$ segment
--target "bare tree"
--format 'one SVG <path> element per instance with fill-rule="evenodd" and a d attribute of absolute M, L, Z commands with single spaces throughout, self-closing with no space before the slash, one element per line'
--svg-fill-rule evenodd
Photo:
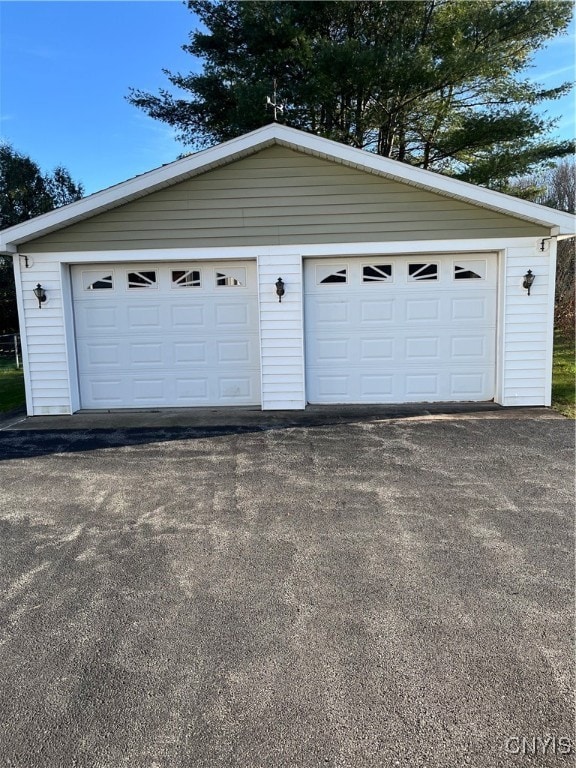
<path fill-rule="evenodd" d="M 555 313 L 556 327 L 566 333 L 573 335 L 575 327 L 575 300 L 576 238 L 571 238 L 559 242 L 558 249 L 556 280 L 556 298 Z M 576 163 L 575 158 L 563 160 L 545 174 L 545 186 L 537 202 L 547 205 L 556 209 L 575 214 L 576 208 Z"/>

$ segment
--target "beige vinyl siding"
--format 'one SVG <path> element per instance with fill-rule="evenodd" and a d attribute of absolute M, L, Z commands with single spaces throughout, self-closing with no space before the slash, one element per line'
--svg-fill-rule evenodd
<path fill-rule="evenodd" d="M 330 243 L 529 236 L 548 235 L 546 228 L 460 201 L 280 146 L 273 146 L 237 161 L 166 188 L 28 243 L 21 250 L 28 253 L 163 248 L 248 246 Z"/>
<path fill-rule="evenodd" d="M 279 258 L 267 255 L 258 257 L 259 288 L 260 294 L 260 328 L 262 391 L 262 410 L 277 409 L 300 409 L 305 407 L 302 295 L 303 286 L 302 271 L 302 261 L 300 255 L 285 255 Z M 275 292 L 275 281 L 281 276 L 285 284 L 285 294 L 280 303 Z"/>

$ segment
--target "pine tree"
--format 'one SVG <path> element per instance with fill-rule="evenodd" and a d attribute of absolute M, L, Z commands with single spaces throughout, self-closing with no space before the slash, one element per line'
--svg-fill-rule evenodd
<path fill-rule="evenodd" d="M 184 99 L 165 90 L 156 95 L 133 89 L 128 100 L 151 116 L 178 128 L 180 140 L 194 149 L 229 139 L 272 121 L 264 106 L 274 79 L 285 104 L 285 120 L 291 126 L 422 167 L 499 189 L 504 188 L 506 180 L 573 151 L 573 142 L 553 141 L 546 136 L 554 123 L 538 115 L 535 106 L 568 92 L 570 83 L 547 90 L 524 76 L 532 55 L 552 37 L 566 31 L 572 12 L 572 4 L 563 0 L 474 0 L 421 0 L 358 2 L 231 1 L 191 0 L 187 4 L 208 30 L 192 32 L 186 51 L 204 61 L 203 72 L 185 75 L 166 72 L 171 83 L 187 95 Z"/>

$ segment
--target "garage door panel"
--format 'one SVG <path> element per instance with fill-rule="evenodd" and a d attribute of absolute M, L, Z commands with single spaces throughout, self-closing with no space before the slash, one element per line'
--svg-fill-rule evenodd
<path fill-rule="evenodd" d="M 346 362 L 349 358 L 349 340 L 345 338 L 329 339 L 319 338 L 317 342 L 317 357 L 318 361 L 328 362 L 333 361 Z"/>
<path fill-rule="evenodd" d="M 81 389 L 86 393 L 93 405 L 92 407 L 120 407 L 124 404 L 122 395 L 124 382 L 121 376 L 112 378 L 108 376 L 106 377 L 90 377 L 80 375 L 80 381 Z"/>
<path fill-rule="evenodd" d="M 349 316 L 350 308 L 345 300 L 332 300 L 320 299 L 314 307 L 313 312 L 315 324 L 320 328 L 324 327 L 328 327 L 349 322 Z"/>
<path fill-rule="evenodd" d="M 432 258 L 392 257 L 380 261 L 390 262 L 393 279 L 363 283 L 365 263 L 361 258 L 330 262 L 332 270 L 347 267 L 348 284 L 320 284 L 316 281 L 315 268 L 320 259 L 312 259 L 305 263 L 306 381 L 308 401 L 314 403 L 365 403 L 470 400 L 490 400 L 494 395 L 496 336 L 496 255 L 489 254 L 471 259 L 450 255 Z M 438 280 L 410 280 L 410 264 L 438 264 Z M 456 265 L 460 268 L 456 279 Z"/>
<path fill-rule="evenodd" d="M 322 397 L 332 398 L 345 396 L 349 390 L 349 382 L 350 376 L 346 375 L 337 375 L 322 373 L 318 373 L 317 378 L 317 388 L 318 394 Z"/>
<path fill-rule="evenodd" d="M 368 399 L 372 399 L 377 402 L 393 395 L 393 389 L 394 377 L 391 375 L 377 375 L 363 374 L 359 376 L 360 384 L 360 389 L 361 395 L 364 400 Z"/>
<path fill-rule="evenodd" d="M 488 321 L 488 303 L 485 297 L 468 297 L 462 298 L 451 298 L 451 319 L 455 321 Z"/>
<path fill-rule="evenodd" d="M 392 299 L 385 299 L 380 301 L 374 300 L 360 300 L 360 322 L 365 325 L 369 325 L 375 323 L 380 324 L 394 321 L 394 303 Z"/>
<path fill-rule="evenodd" d="M 410 399 L 416 397 L 425 400 L 438 398 L 440 393 L 439 382 L 439 375 L 432 373 L 423 374 L 419 373 L 405 375 L 405 390 Z"/>
<path fill-rule="evenodd" d="M 493 348 L 493 344 L 490 344 L 490 340 L 483 335 L 458 335 L 452 337 L 450 341 L 450 354 L 452 358 L 458 361 L 471 360 L 481 360 L 486 359 L 489 347 Z"/>
<path fill-rule="evenodd" d="M 133 400 L 137 405 L 160 404 L 166 399 L 166 380 L 162 377 L 153 378 L 148 376 L 143 378 L 133 377 L 132 382 Z"/>
<path fill-rule="evenodd" d="M 205 326 L 204 306 L 197 304 L 192 304 L 186 305 L 177 304 L 169 307 L 170 317 L 170 326 L 175 330 L 187 330 L 201 328 Z"/>
<path fill-rule="evenodd" d="M 129 305 L 127 308 L 127 327 L 130 332 L 134 331 L 137 332 L 141 330 L 152 331 L 159 331 L 162 329 L 161 318 L 161 310 L 159 305 L 145 306 Z"/>
<path fill-rule="evenodd" d="M 405 318 L 407 322 L 427 322 L 440 320 L 440 300 L 437 298 L 424 298 L 419 297 L 412 299 L 406 299 L 405 304 Z"/>
<path fill-rule="evenodd" d="M 472 399 L 481 398 L 487 390 L 486 372 L 482 371 L 475 372 L 471 371 L 456 373 L 450 374 L 450 389 L 451 393 L 455 399 Z"/>
<path fill-rule="evenodd" d="M 118 312 L 117 307 L 111 306 L 89 306 L 84 305 L 77 307 L 76 320 L 76 324 L 78 333 L 89 332 L 92 334 L 102 332 L 107 334 L 114 330 L 118 324 Z"/>
<path fill-rule="evenodd" d="M 177 367 L 203 364 L 207 364 L 207 343 L 204 341 L 177 341 L 172 344 L 173 354 L 173 364 Z"/>
<path fill-rule="evenodd" d="M 128 362 L 130 365 L 150 367 L 151 366 L 157 367 L 165 364 L 163 352 L 163 345 L 159 342 L 154 342 L 134 343 L 132 342 L 128 344 L 129 355 L 128 353 Z"/>
<path fill-rule="evenodd" d="M 249 326 L 249 316 L 248 307 L 243 303 L 228 304 L 223 302 L 217 302 L 214 307 L 214 329 L 223 329 L 227 331 L 232 327 L 236 330 L 245 329 Z"/>
<path fill-rule="evenodd" d="M 106 370 L 120 367 L 122 358 L 121 350 L 121 346 L 119 342 L 88 342 L 84 341 L 78 344 L 78 355 L 79 363 L 82 369 L 89 367 L 96 369 L 100 367 Z"/>
<path fill-rule="evenodd" d="M 359 362 L 364 363 L 374 363 L 387 362 L 394 359 L 395 343 L 393 339 L 380 337 L 374 338 L 362 339 L 359 348 Z"/>
<path fill-rule="evenodd" d="M 208 380 L 204 377 L 196 378 L 175 378 L 176 389 L 176 403 L 184 405 L 204 404 L 208 398 Z"/>
<path fill-rule="evenodd" d="M 253 382 L 249 376 L 233 376 L 229 377 L 221 376 L 218 381 L 219 393 L 219 399 L 224 402 L 245 401 L 243 400 L 253 398 L 254 394 Z"/>
<path fill-rule="evenodd" d="M 438 336 L 432 337 L 408 337 L 405 341 L 405 357 L 407 361 L 418 361 L 423 360 L 430 361 L 434 360 L 438 361 L 442 358 L 440 354 L 441 340 Z"/>
<path fill-rule="evenodd" d="M 230 363 L 251 362 L 250 345 L 246 340 L 240 340 L 234 341 L 230 340 L 228 341 L 216 341 L 217 358 L 219 363 Z"/>
<path fill-rule="evenodd" d="M 352 402 L 342 398 L 348 398 L 350 390 L 356 392 L 354 402 L 372 404 L 387 402 L 418 402 L 438 400 L 489 400 L 491 387 L 490 378 L 483 371 L 477 372 L 463 371 L 459 374 L 445 372 L 423 374 L 418 369 L 411 372 L 396 370 L 389 373 L 377 373 L 355 372 L 348 375 L 327 375 L 318 371 L 311 371 L 311 377 L 315 380 L 310 386 L 308 395 L 310 402 L 337 403 Z"/>
<path fill-rule="evenodd" d="M 251 405 L 260 403 L 259 341 L 256 272 L 254 263 L 244 262 L 229 267 L 214 263 L 203 263 L 198 266 L 177 263 L 146 265 L 119 264 L 114 266 L 112 283 L 103 289 L 87 289 L 101 272 L 110 275 L 111 269 L 72 268 L 77 353 L 82 408 L 132 407 L 156 407 L 233 404 Z M 140 273 L 145 276 L 153 271 L 156 282 L 149 288 L 128 289 L 128 276 Z M 219 286 L 215 282 L 219 274 L 225 274 L 229 284 Z M 235 275 L 242 275 L 243 285 L 234 285 Z M 181 281 L 175 289 L 174 276 Z"/>

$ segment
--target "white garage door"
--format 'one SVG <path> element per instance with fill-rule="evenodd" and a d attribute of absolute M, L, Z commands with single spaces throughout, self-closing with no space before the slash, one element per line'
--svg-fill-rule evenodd
<path fill-rule="evenodd" d="M 436 401 L 481 401 L 493 398 L 495 382 L 496 298 L 497 262 L 495 253 L 462 256 L 392 257 L 308 260 L 305 265 L 305 303 L 307 398 L 310 403 L 390 403 Z"/>
<path fill-rule="evenodd" d="M 81 404 L 83 408 L 157 407 L 259 404 L 260 400 L 259 350 L 256 268 L 255 262 L 203 263 L 85 265 L 72 267 L 72 277 Z"/>

